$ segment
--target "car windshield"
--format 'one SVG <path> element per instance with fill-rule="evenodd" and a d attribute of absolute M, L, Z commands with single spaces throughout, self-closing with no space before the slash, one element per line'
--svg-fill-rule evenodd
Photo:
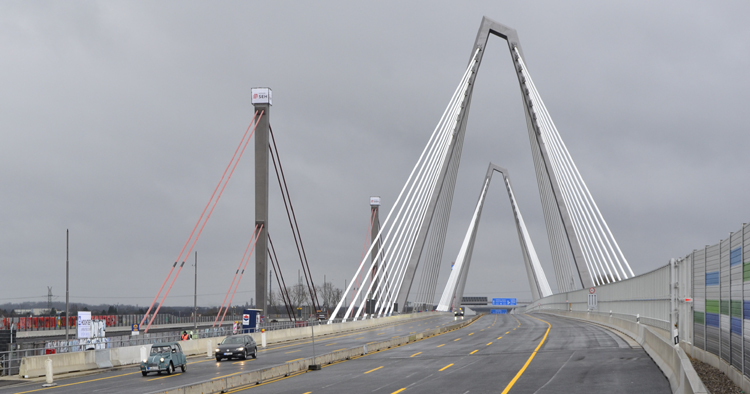
<path fill-rule="evenodd" d="M 244 337 L 227 337 L 220 343 L 223 344 L 242 344 L 245 342 Z"/>
<path fill-rule="evenodd" d="M 151 352 L 152 355 L 163 353 L 169 353 L 171 350 L 169 346 L 154 346 L 156 347 L 152 347 Z"/>

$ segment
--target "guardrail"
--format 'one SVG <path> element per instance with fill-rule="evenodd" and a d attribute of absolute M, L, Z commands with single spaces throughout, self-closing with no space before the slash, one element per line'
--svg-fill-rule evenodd
<path fill-rule="evenodd" d="M 149 337 L 148 342 L 133 346 L 112 347 L 106 346 L 117 343 L 110 341 L 101 349 L 90 351 L 64 352 L 52 354 L 45 354 L 48 349 L 26 349 L 30 352 L 44 350 L 45 353 L 39 353 L 20 357 L 20 364 L 18 355 L 14 355 L 11 362 L 6 362 L 8 374 L 18 374 L 32 376 L 42 376 L 44 372 L 43 361 L 48 358 L 52 358 L 56 371 L 61 370 L 65 372 L 93 369 L 115 365 L 125 365 L 139 362 L 138 355 L 142 346 L 149 346 L 153 343 L 179 339 L 165 333 L 153 333 L 154 337 Z M 389 324 L 405 318 L 424 317 L 430 316 L 430 313 L 421 313 L 362 320 L 340 324 L 330 324 L 326 321 L 309 321 L 304 325 L 291 328 L 269 330 L 266 334 L 268 344 L 309 337 L 311 331 L 304 328 L 312 325 L 321 326 L 316 330 L 316 335 L 321 335 L 355 330 Z M 206 341 L 221 338 L 230 333 L 227 329 L 211 331 L 212 338 L 203 336 L 199 339 L 190 341 L 183 341 L 183 350 L 187 356 L 206 352 Z M 251 334 L 257 342 L 261 343 L 260 332 Z"/>

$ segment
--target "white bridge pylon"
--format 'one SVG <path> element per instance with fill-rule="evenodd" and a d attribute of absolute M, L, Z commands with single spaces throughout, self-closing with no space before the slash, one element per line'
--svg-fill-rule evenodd
<path fill-rule="evenodd" d="M 562 139 L 528 71 L 516 30 L 484 17 L 480 26 L 467 68 L 446 109 L 383 224 L 375 238 L 384 240 L 373 254 L 374 242 L 365 255 L 344 294 L 331 316 L 331 322 L 348 300 L 352 300 L 343 316 L 345 320 L 369 317 L 363 313 L 368 296 L 373 307 L 371 317 L 389 315 L 395 310 L 406 311 L 412 284 L 421 264 L 422 280 L 419 285 L 424 289 L 417 297 L 420 303 L 432 305 L 444 245 L 475 80 L 490 34 L 504 39 L 507 43 L 519 83 L 535 169 L 558 291 L 565 292 L 620 281 L 634 275 Z M 352 291 L 355 281 L 362 274 L 362 280 L 357 282 L 370 284 Z M 541 297 L 543 293 L 536 284 L 537 290 Z M 370 259 L 369 269 L 364 269 Z"/>
<path fill-rule="evenodd" d="M 463 295 L 481 215 L 487 193 L 494 173 L 498 172 L 502 174 L 515 220 L 518 234 L 533 300 L 552 295 L 552 291 L 535 250 L 514 195 L 507 170 L 494 164 L 490 163 L 477 204 L 466 234 L 438 305 L 437 310 L 442 311 L 456 310 L 460 306 Z"/>

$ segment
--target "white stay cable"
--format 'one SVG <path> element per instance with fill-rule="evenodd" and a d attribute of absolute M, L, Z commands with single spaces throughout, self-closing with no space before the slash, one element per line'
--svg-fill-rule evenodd
<path fill-rule="evenodd" d="M 423 161 L 425 154 L 434 150 L 433 142 L 438 140 L 437 136 L 442 124 L 449 113 L 452 105 L 449 105 L 445 110 L 439 122 L 432 134 L 428 143 L 422 152 L 419 158 L 402 189 L 388 216 L 385 220 L 377 236 L 380 240 L 384 230 L 388 225 L 391 217 L 410 184 L 413 186 L 412 180 L 417 169 L 425 167 L 420 165 Z M 354 284 L 354 278 L 357 278 L 361 272 L 367 257 L 365 257 L 362 261 L 352 281 L 345 291 L 344 295 L 338 304 L 329 320 L 330 323 L 337 315 L 352 288 Z M 458 86 L 451 100 L 455 101 L 462 89 L 463 82 L 471 72 L 474 66 L 478 50 L 474 53 L 474 59 L 466 70 L 462 79 L 462 83 Z M 345 316 L 350 315 L 354 302 L 349 307 Z M 370 254 L 375 244 L 373 242 L 365 256 Z M 372 271 L 371 266 L 364 279 L 365 282 Z M 361 286 L 354 299 L 359 298 L 362 288 Z M 385 245 L 388 243 L 388 235 L 382 244 Z M 381 248 L 379 252 L 386 248 Z M 388 233 L 390 236 L 390 229 Z"/>
<path fill-rule="evenodd" d="M 623 275 L 627 278 L 627 273 L 623 267 L 620 260 L 617 256 L 618 253 L 631 275 L 633 275 L 632 270 L 627 262 L 618 245 L 589 190 L 579 172 L 564 142 L 561 138 L 551 118 L 548 118 L 552 136 L 557 149 L 561 151 L 564 158 L 574 175 L 573 178 L 584 193 L 583 200 L 592 212 L 595 220 L 596 225 L 602 233 L 606 230 L 606 234 L 603 234 L 608 247 L 615 254 L 614 259 L 618 264 Z M 533 82 L 528 74 L 528 70 L 523 62 L 523 59 L 519 56 L 520 61 L 532 86 Z M 548 113 L 542 100 L 539 97 L 539 104 L 548 117 Z M 534 86 L 535 95 L 539 95 Z M 613 249 L 610 239 L 615 246 Z M 610 257 L 608 251 L 606 256 Z"/>
<path fill-rule="evenodd" d="M 504 176 L 504 181 L 509 192 L 512 208 L 518 219 L 523 236 L 524 243 L 529 254 L 532 265 L 541 293 L 541 297 L 546 297 L 552 295 L 552 291 L 532 242 L 526 226 L 520 211 L 519 207 L 508 178 Z"/>
<path fill-rule="evenodd" d="M 477 219 L 482 207 L 486 193 L 489 179 L 485 179 L 481 194 L 476 206 L 467 231 L 454 265 L 437 308 L 438 311 L 448 311 L 449 307 L 454 296 L 462 268 L 465 261 L 467 250 L 476 226 Z"/>

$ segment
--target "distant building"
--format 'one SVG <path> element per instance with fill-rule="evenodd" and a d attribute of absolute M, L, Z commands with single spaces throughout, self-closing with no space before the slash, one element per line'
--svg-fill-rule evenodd
<path fill-rule="evenodd" d="M 50 315 L 51 313 L 51 309 L 49 308 L 33 308 L 29 309 L 16 309 L 10 312 L 17 315 L 30 315 L 35 316 L 46 315 Z"/>

